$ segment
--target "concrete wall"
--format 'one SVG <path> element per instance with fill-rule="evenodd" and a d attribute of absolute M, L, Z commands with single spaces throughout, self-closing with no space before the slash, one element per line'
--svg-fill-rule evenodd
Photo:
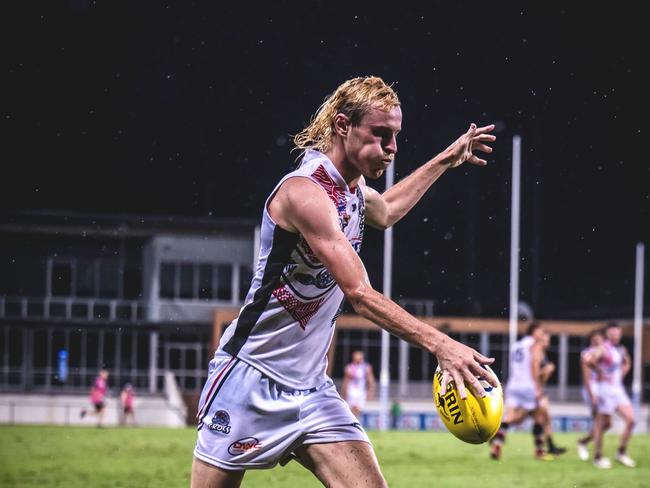
<path fill-rule="evenodd" d="M 405 401 L 400 403 L 402 415 L 397 428 L 408 430 L 445 430 L 444 426 L 438 415 L 434 402 L 430 401 Z M 551 403 L 551 414 L 553 421 L 553 431 L 558 432 L 587 432 L 591 427 L 591 419 L 589 409 L 583 403 Z M 371 401 L 367 403 L 362 416 L 362 424 L 369 429 L 378 429 L 380 407 L 378 401 Z M 637 414 L 637 422 L 636 433 L 650 433 L 650 407 L 644 405 Z M 620 418 L 614 415 L 612 432 L 619 434 L 622 430 L 623 424 Z M 530 432 L 532 423 L 528 420 L 520 426 L 514 427 L 513 431 L 526 431 Z"/>
<path fill-rule="evenodd" d="M 97 425 L 97 419 L 92 413 L 94 409 L 87 396 L 61 395 L 43 395 L 1 394 L 0 399 L 0 423 L 7 424 L 87 425 L 93 426 Z M 185 427 L 185 413 L 178 408 L 172 407 L 164 397 L 136 397 L 135 406 L 135 423 L 140 426 L 173 427 Z M 120 425 L 121 411 L 118 398 L 108 398 L 102 424 L 106 426 L 115 426 Z M 89 413 L 83 418 L 79 415 L 84 408 Z"/>

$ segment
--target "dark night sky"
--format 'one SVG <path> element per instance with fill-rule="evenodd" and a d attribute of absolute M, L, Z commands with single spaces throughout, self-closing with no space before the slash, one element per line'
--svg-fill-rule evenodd
<path fill-rule="evenodd" d="M 641 70 L 646 61 L 643 17 L 636 4 L 622 2 L 586 8 L 569 1 L 562 7 L 545 1 L 536 7 L 496 2 L 449 6 L 447 2 L 316 2 L 129 2 L 76 0 L 32 2 L 22 12 L 5 12 L 3 17 L 2 110 L 3 168 L 1 207 L 7 210 L 46 209 L 95 213 L 119 213 L 258 218 L 268 192 L 293 163 L 288 135 L 298 132 L 327 94 L 348 77 L 373 73 L 394 84 L 403 102 L 404 121 L 397 161 L 398 179 L 447 146 L 472 123 L 499 123 L 500 132 L 487 168 L 463 167 L 447 174 L 395 230 L 394 295 L 437 299 L 439 314 L 507 315 L 508 293 L 511 139 L 515 133 L 523 135 L 522 255 L 521 294 L 541 318 L 628 317 L 632 314 L 635 242 L 650 239 L 650 171 L 641 112 L 648 104 Z M 381 234 L 368 231 L 363 256 L 374 284 L 381 286 Z"/>

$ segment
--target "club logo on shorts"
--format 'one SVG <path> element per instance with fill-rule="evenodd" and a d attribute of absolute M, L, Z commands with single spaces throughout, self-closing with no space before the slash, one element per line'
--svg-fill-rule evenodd
<path fill-rule="evenodd" d="M 258 439 L 254 437 L 247 437 L 238 440 L 234 442 L 229 446 L 228 451 L 233 456 L 259 450 L 262 446 Z"/>
<path fill-rule="evenodd" d="M 211 423 L 207 426 L 210 430 L 228 435 L 231 430 L 230 421 L 230 417 L 226 410 L 219 410 L 213 415 Z"/>

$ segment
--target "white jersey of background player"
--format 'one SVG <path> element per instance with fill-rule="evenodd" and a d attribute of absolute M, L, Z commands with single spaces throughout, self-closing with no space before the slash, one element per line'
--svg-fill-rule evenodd
<path fill-rule="evenodd" d="M 530 411 L 536 408 L 538 398 L 541 394 L 541 387 L 539 379 L 539 369 L 543 358 L 542 345 L 544 331 L 541 326 L 537 326 L 515 343 L 510 354 L 510 363 L 511 367 L 505 391 L 506 404 L 512 407 Z"/>
<path fill-rule="evenodd" d="M 597 417 L 598 393 L 598 387 L 601 374 L 595 360 L 603 353 L 604 333 L 602 330 L 594 330 L 588 335 L 589 346 L 582 351 L 580 355 L 580 363 L 583 387 L 582 392 L 583 399 L 591 413 L 592 419 L 592 427 L 589 433 L 584 437 L 578 440 L 577 445 L 577 450 L 579 458 L 584 461 L 589 460 L 589 452 L 587 446 L 593 439 L 595 425 Z"/>
<path fill-rule="evenodd" d="M 352 355 L 352 362 L 346 365 L 344 373 L 343 389 L 343 396 L 355 415 L 358 419 L 362 411 L 368 398 L 372 398 L 375 384 L 372 366 L 368 363 L 364 361 L 364 356 L 362 351 L 354 351 Z"/>
<path fill-rule="evenodd" d="M 487 162 L 473 154 L 474 149 L 490 153 L 494 124 L 479 128 L 474 124 L 448 148 L 382 194 L 365 185 L 365 178 L 378 179 L 391 163 L 396 152 L 402 117 L 400 102 L 391 88 L 378 77 L 358 77 L 345 82 L 323 103 L 307 127 L 293 138 L 297 148 L 304 151 L 302 165 L 276 187 L 264 206 L 259 265 L 239 317 L 229 326 L 209 367 L 208 378 L 201 395 L 198 414 L 198 437 L 194 455 L 191 484 L 192 488 L 239 487 L 246 469 L 269 468 L 294 456 L 326 486 L 386 487 L 385 482 L 366 434 L 326 374 L 326 355 L 339 306 L 344 295 L 360 315 L 399 337 L 434 354 L 443 372 L 442 390 L 453 380 L 462 399 L 466 399 L 466 384 L 483 397 L 486 393 L 477 376 L 486 376 L 482 365 L 494 362 L 415 318 L 373 288 L 358 254 L 364 223 L 379 229 L 388 228 L 404 217 L 442 173 L 465 162 L 482 166 Z M 487 381 L 495 387 L 498 383 L 491 373 Z"/>
<path fill-rule="evenodd" d="M 622 336 L 622 330 L 618 324 L 612 322 L 606 326 L 605 335 L 606 339 L 600 351 L 594 353 L 592 363 L 599 374 L 599 379 L 597 395 L 597 418 L 594 428 L 594 465 L 599 468 L 611 468 L 611 463 L 608 458 L 602 456 L 603 433 L 611 426 L 611 416 L 616 412 L 622 417 L 625 423 L 625 427 L 621 437 L 616 460 L 627 467 L 633 467 L 637 464 L 625 452 L 635 424 L 634 414 L 631 403 L 623 384 L 623 379 L 630 369 L 631 362 L 625 347 L 620 344 Z"/>
<path fill-rule="evenodd" d="M 510 366 L 509 377 L 505 391 L 505 412 L 500 428 L 490 442 L 490 454 L 493 459 L 500 459 L 502 447 L 505 442 L 507 431 L 510 426 L 522 423 L 529 415 L 534 413 L 543 394 L 540 371 L 543 357 L 543 340 L 546 332 L 539 322 L 532 322 L 529 326 L 525 336 L 514 344 L 510 354 Z M 548 454 L 543 450 L 544 440 L 544 429 L 542 419 L 535 418 L 532 432 L 535 446 L 535 456 L 540 459 L 544 458 Z"/>

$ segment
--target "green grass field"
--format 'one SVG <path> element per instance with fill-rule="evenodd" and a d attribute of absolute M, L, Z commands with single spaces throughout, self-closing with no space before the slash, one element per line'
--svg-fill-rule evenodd
<path fill-rule="evenodd" d="M 0 426 L 0 488 L 53 487 L 79 488 L 158 487 L 189 487 L 189 471 L 195 436 L 194 429 L 107 428 L 103 429 L 66 427 Z M 370 432 L 384 474 L 391 487 L 554 487 L 650 487 L 650 436 L 636 436 L 628 452 L 640 465 L 633 470 L 617 464 L 609 471 L 596 470 L 590 463 L 578 461 L 575 451 L 576 435 L 564 434 L 557 435 L 557 443 L 569 447 L 569 452 L 555 461 L 537 461 L 532 458 L 532 440 L 529 434 L 513 434 L 509 436 L 502 461 L 494 462 L 488 458 L 487 447 L 463 444 L 447 433 L 396 432 L 382 433 Z M 312 475 L 294 461 L 287 466 L 263 471 L 250 471 L 245 475 L 243 487 L 316 487 L 321 486 Z M 617 438 L 611 436 L 606 439 L 605 455 L 613 458 Z"/>

